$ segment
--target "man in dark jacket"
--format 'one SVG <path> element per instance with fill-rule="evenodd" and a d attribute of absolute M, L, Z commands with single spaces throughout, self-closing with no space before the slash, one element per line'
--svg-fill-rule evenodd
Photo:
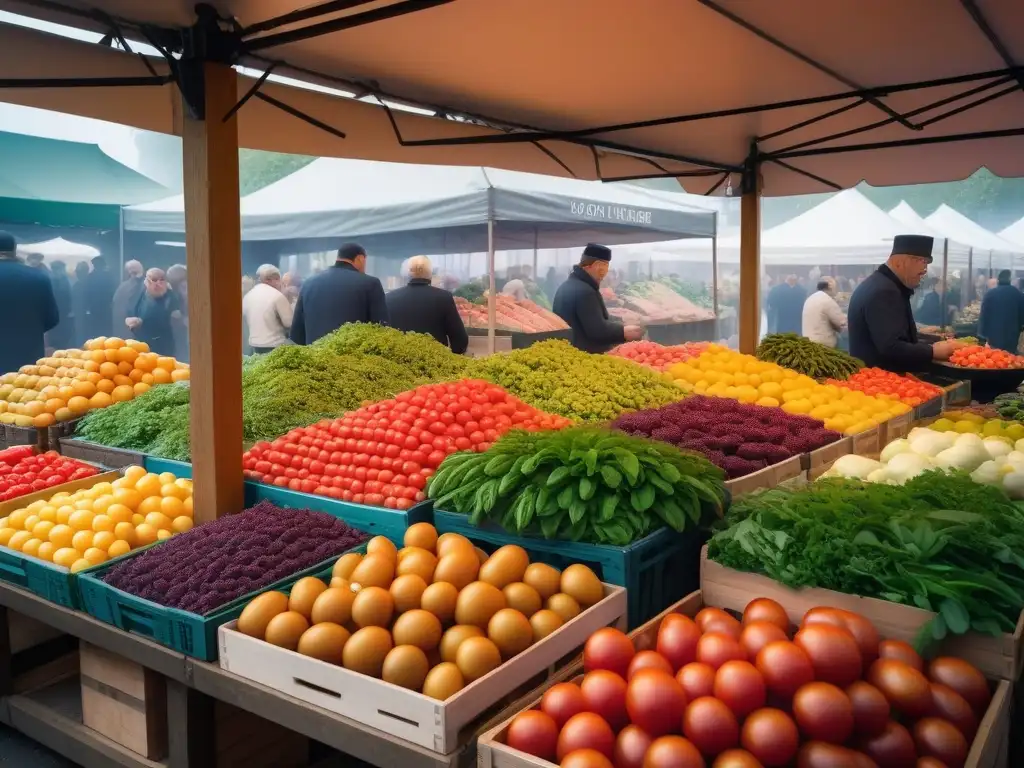
<path fill-rule="evenodd" d="M 389 318 L 383 287 L 378 279 L 365 274 L 366 258 L 365 250 L 359 244 L 345 244 L 338 252 L 336 264 L 303 283 L 295 308 L 290 336 L 296 344 L 310 344 L 347 323 L 366 322 L 387 325 Z"/>
<path fill-rule="evenodd" d="M 44 334 L 58 324 L 60 319 L 48 272 L 30 267 L 20 262 L 16 254 L 16 243 L 13 236 L 5 232 L 0 232 L 0 339 L 0 372 L 16 372 L 21 366 L 33 364 L 44 355 Z"/>
<path fill-rule="evenodd" d="M 852 295 L 848 312 L 850 353 L 868 365 L 899 373 L 927 370 L 932 360 L 947 360 L 960 343 L 945 341 L 930 345 L 919 341 L 910 301 L 914 291 L 925 275 L 932 258 L 933 237 L 918 235 L 901 235 L 894 238 L 893 249 L 888 261 L 859 285 Z"/>
<path fill-rule="evenodd" d="M 173 329 L 174 323 L 181 320 L 180 300 L 177 294 L 170 290 L 164 271 L 156 268 L 147 271 L 145 282 L 145 290 L 133 311 L 133 315 L 126 320 L 126 325 L 136 339 L 147 343 L 151 351 L 164 356 L 174 356 L 176 351 Z"/>
<path fill-rule="evenodd" d="M 1011 285 L 1011 270 L 1003 270 L 998 274 L 997 285 L 986 292 L 982 301 L 979 320 L 978 333 L 992 347 L 1016 354 L 1022 327 L 1024 327 L 1024 297 L 1018 289 Z"/>
<path fill-rule="evenodd" d="M 88 307 L 89 323 L 89 338 L 108 336 L 114 333 L 123 333 L 121 328 L 115 329 L 113 325 L 113 297 L 117 286 L 115 276 L 111 273 L 103 256 L 98 256 L 92 259 L 92 269 L 86 281 L 87 288 L 86 295 Z"/>
<path fill-rule="evenodd" d="M 125 320 L 134 314 L 135 308 L 145 289 L 144 282 L 145 271 L 143 265 L 138 260 L 129 260 L 124 265 L 124 280 L 116 289 L 112 299 L 112 317 L 113 331 L 115 335 L 124 334 Z"/>
<path fill-rule="evenodd" d="M 773 287 L 768 295 L 766 307 L 770 333 L 791 333 L 800 334 L 802 329 L 803 306 L 807 298 L 807 293 L 805 288 L 799 284 L 797 275 L 793 274 L 788 276 L 786 280 Z"/>
<path fill-rule="evenodd" d="M 72 294 L 71 283 L 67 274 L 65 262 L 58 260 L 52 262 L 50 277 L 60 319 L 58 325 L 49 332 L 47 339 L 49 346 L 62 350 L 72 346 L 74 331 L 74 321 L 72 307 Z"/>
<path fill-rule="evenodd" d="M 425 256 L 418 256 L 411 259 L 408 266 L 410 279 L 407 286 L 390 292 L 386 297 L 388 317 L 392 326 L 403 331 L 412 331 L 429 334 L 457 354 L 463 354 L 468 346 L 468 335 L 451 293 L 431 285 L 432 267 L 430 260 Z"/>
<path fill-rule="evenodd" d="M 932 280 L 928 294 L 922 300 L 915 313 L 915 319 L 919 324 L 941 326 L 947 321 L 944 315 L 943 297 L 940 293 L 940 282 L 937 278 Z"/>
<path fill-rule="evenodd" d="M 600 283 L 608 273 L 612 251 L 604 245 L 588 244 L 578 265 L 574 266 L 569 278 L 557 289 L 553 303 L 553 311 L 563 319 L 572 329 L 571 341 L 574 347 L 591 353 L 603 353 L 627 340 L 638 340 L 644 335 L 641 326 L 625 326 L 609 319 L 609 314 L 600 293 Z"/>

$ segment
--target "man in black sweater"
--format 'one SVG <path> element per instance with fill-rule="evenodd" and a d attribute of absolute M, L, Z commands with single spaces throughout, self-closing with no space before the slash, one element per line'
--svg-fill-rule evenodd
<path fill-rule="evenodd" d="M 463 354 L 468 346 L 468 335 L 451 293 L 431 285 L 432 267 L 430 260 L 425 256 L 416 256 L 410 260 L 408 267 L 410 279 L 407 286 L 390 292 L 386 297 L 388 315 L 392 326 L 403 331 L 413 331 L 431 335 L 439 342 L 449 347 L 455 354 Z"/>

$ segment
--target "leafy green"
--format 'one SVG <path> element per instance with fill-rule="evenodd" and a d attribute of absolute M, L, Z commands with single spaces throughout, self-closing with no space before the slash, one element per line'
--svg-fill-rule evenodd
<path fill-rule="evenodd" d="M 86 415 L 77 427 L 76 436 L 102 445 L 145 453 L 165 458 L 184 461 L 190 460 L 189 418 L 190 387 L 188 381 L 183 383 L 156 386 L 133 400 L 93 411 Z"/>
<path fill-rule="evenodd" d="M 455 380 L 463 377 L 469 362 L 466 357 L 454 354 L 446 347 L 427 334 L 400 331 L 396 329 L 365 323 L 353 323 L 345 325 L 316 341 L 312 347 L 325 349 L 337 355 L 349 355 L 356 354 L 374 357 L 385 362 L 400 365 L 406 369 L 407 375 L 423 379 L 420 383 Z M 361 393 L 364 399 L 367 393 L 375 390 L 365 390 Z"/>
<path fill-rule="evenodd" d="M 978 484 L 962 473 L 927 472 L 898 487 L 843 479 L 826 479 L 796 490 L 775 489 L 737 499 L 709 545 L 709 557 L 727 567 L 763 574 L 792 588 L 819 587 L 921 607 L 939 614 L 918 640 L 923 645 L 952 631 L 1012 632 L 1024 604 L 1024 510 L 999 488 Z"/>

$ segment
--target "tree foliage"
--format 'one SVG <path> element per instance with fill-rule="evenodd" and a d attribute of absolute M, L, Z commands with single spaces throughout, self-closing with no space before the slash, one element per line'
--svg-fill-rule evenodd
<path fill-rule="evenodd" d="M 263 188 L 301 169 L 317 158 L 308 156 L 286 154 L 247 149 L 240 149 L 239 158 L 240 194 L 244 196 Z"/>

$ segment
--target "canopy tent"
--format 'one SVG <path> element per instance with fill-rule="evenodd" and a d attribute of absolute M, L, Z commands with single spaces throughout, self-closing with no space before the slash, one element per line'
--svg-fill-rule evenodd
<path fill-rule="evenodd" d="M 906 226 L 909 232 L 917 234 L 924 234 L 932 236 L 936 240 L 933 250 L 934 263 L 939 264 L 942 252 L 946 253 L 946 267 L 958 269 L 971 266 L 971 248 L 950 238 L 933 227 L 905 201 L 902 201 L 890 211 L 889 215 Z"/>
<path fill-rule="evenodd" d="M 908 233 L 933 236 L 936 240 L 942 240 L 947 237 L 934 228 L 904 200 L 889 211 L 889 216 L 903 224 L 907 229 Z"/>
<path fill-rule="evenodd" d="M 1012 243 L 1018 247 L 1023 254 L 1024 252 L 1024 217 L 1023 217 L 1002 230 L 998 233 L 999 237 Z"/>
<path fill-rule="evenodd" d="M 354 160 L 320 159 L 279 181 L 241 199 L 243 240 L 308 241 L 327 240 L 336 247 L 342 239 L 356 239 L 373 252 L 403 256 L 418 253 L 465 253 L 488 251 L 488 221 L 494 221 L 493 249 L 565 248 L 593 241 L 616 244 L 693 237 L 714 237 L 716 213 L 629 187 L 479 167 L 447 166 L 422 166 Z M 184 233 L 184 196 L 179 196 L 124 209 L 125 231 Z"/>
<path fill-rule="evenodd" d="M 977 250 L 1007 253 L 1018 253 L 1022 251 L 1021 247 L 991 232 L 954 209 L 945 204 L 941 204 L 933 214 L 924 219 L 929 225 L 949 238 L 965 244 Z"/>
<path fill-rule="evenodd" d="M 24 244 L 19 244 L 17 248 L 18 252 L 25 255 L 32 254 L 39 254 L 46 258 L 62 258 L 77 261 L 93 258 L 101 254 L 99 250 L 89 245 L 69 241 L 59 237 L 44 242 Z"/>

